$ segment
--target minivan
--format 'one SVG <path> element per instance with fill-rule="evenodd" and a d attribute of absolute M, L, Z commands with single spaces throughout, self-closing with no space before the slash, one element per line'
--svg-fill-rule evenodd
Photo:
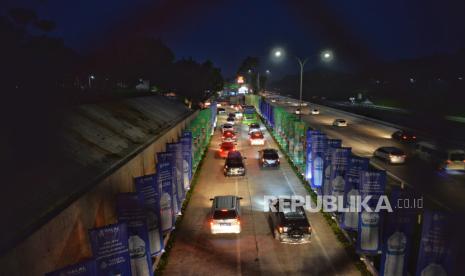
<path fill-rule="evenodd" d="M 243 198 L 239 197 L 230 195 L 224 196 L 216 196 L 210 199 L 212 201 L 212 205 L 209 219 L 211 234 L 230 233 L 237 233 L 237 234 L 241 232 L 241 225 L 240 216 L 241 212 L 240 207 L 240 200 Z"/>

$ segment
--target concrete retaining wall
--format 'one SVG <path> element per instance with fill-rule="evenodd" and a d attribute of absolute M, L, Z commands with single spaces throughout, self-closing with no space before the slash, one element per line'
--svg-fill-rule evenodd
<path fill-rule="evenodd" d="M 40 275 L 77 262 L 92 255 L 88 238 L 88 229 L 118 222 L 115 211 L 115 194 L 122 192 L 134 192 L 133 177 L 154 173 L 156 162 L 155 158 L 156 152 L 165 151 L 165 143 L 176 141 L 187 124 L 195 117 L 197 113 L 192 113 L 170 128 L 161 133 L 154 142 L 148 145 L 137 154 L 99 183 L 91 190 L 76 200 L 55 217 L 11 250 L 0 259 L 0 275 L 5 276 L 22 275 Z"/>

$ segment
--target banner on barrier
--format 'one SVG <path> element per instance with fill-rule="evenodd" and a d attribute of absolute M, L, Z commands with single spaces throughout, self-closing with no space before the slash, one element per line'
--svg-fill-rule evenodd
<path fill-rule="evenodd" d="M 163 241 L 161 220 L 160 213 L 161 215 L 160 206 L 160 188 L 158 184 L 157 177 L 155 174 L 139 177 L 135 178 L 135 183 L 136 191 L 138 195 L 139 199 L 144 206 L 146 211 L 148 232 L 150 245 L 150 252 L 153 257 L 163 252 L 164 246 Z"/>
<path fill-rule="evenodd" d="M 365 254 L 376 254 L 380 253 L 381 247 L 380 229 L 381 225 L 382 213 L 371 210 L 371 211 L 362 209 L 359 218 L 358 230 L 357 247 L 357 252 Z M 368 197 L 367 205 L 373 209 L 377 206 L 380 196 L 384 194 L 386 182 L 386 171 L 375 170 L 377 171 L 365 171 L 361 172 L 360 185 L 360 194 L 362 202 Z"/>
<path fill-rule="evenodd" d="M 138 196 L 136 193 L 122 193 L 117 195 L 116 205 L 117 209 L 118 221 L 127 225 L 128 235 L 128 243 L 132 275 L 153 275 L 150 246 L 147 223 L 147 217 L 145 209 Z"/>
<path fill-rule="evenodd" d="M 167 152 L 173 153 L 174 161 L 173 171 L 174 175 L 173 177 L 174 181 L 174 184 L 176 188 L 177 201 L 179 209 L 180 209 L 184 200 L 185 196 L 184 184 L 183 173 L 184 169 L 183 168 L 183 146 L 181 142 L 175 143 L 167 143 L 166 146 Z M 180 210 L 177 211 L 180 212 Z"/>
<path fill-rule="evenodd" d="M 330 177 L 331 195 L 336 196 L 343 196 L 345 188 L 346 182 L 346 174 L 348 171 L 348 165 L 349 157 L 351 153 L 351 148 L 345 147 L 337 148 L 332 150 L 331 162 Z"/>
<path fill-rule="evenodd" d="M 452 233 L 454 230 L 451 225 L 453 217 L 445 212 L 437 211 L 430 211 L 428 210 L 424 212 L 423 219 L 423 224 L 418 257 L 416 276 L 457 275 L 461 274 L 454 274 L 453 269 L 454 261 L 455 259 L 452 253 L 452 244 L 454 241 Z"/>
<path fill-rule="evenodd" d="M 410 254 L 415 223 L 416 223 L 416 213 L 414 209 L 396 208 L 393 213 L 386 213 L 386 222 L 382 232 L 383 232 L 383 241 L 381 263 L 379 272 L 381 276 L 407 275 L 407 270 Z M 406 190 L 401 190 L 396 186 L 391 193 L 391 202 L 398 202 L 399 199 L 403 199 L 412 197 L 404 191 Z"/>
<path fill-rule="evenodd" d="M 312 188 L 316 189 L 321 195 L 321 189 L 323 184 L 325 161 L 325 156 L 327 145 L 327 139 L 326 134 L 319 132 L 321 133 L 316 133 L 312 134 L 311 159 L 312 160 L 311 165 L 311 173 L 312 177 L 311 182 Z"/>
<path fill-rule="evenodd" d="M 120 275 L 122 276 L 131 275 L 131 262 L 129 253 L 128 234 L 127 225 L 123 223 L 119 223 L 89 230 L 90 243 L 91 245 L 93 255 L 96 262 L 97 275 Z"/>
<path fill-rule="evenodd" d="M 190 189 L 190 183 L 191 185 L 193 171 L 192 166 L 192 132 L 188 131 L 184 131 L 181 138 L 180 139 L 182 145 L 183 165 L 183 174 L 184 190 L 186 191 Z"/>
<path fill-rule="evenodd" d="M 339 148 L 342 146 L 342 140 L 338 139 L 327 139 L 327 145 L 325 154 L 324 171 L 323 187 L 322 190 L 323 195 L 331 195 L 331 191 L 332 191 L 330 183 L 331 170 L 332 158 L 332 154 L 334 150 L 334 149 Z"/>
<path fill-rule="evenodd" d="M 177 201 L 176 197 L 174 193 L 175 189 L 173 185 L 173 153 L 162 152 L 157 154 L 157 180 L 161 191 L 160 196 L 161 223 L 163 232 L 171 231 L 174 227 L 176 218 L 175 217 L 177 205 Z"/>
<path fill-rule="evenodd" d="M 346 174 L 346 183 L 344 191 L 344 206 L 352 210 L 354 206 L 351 206 L 356 202 L 347 199 L 352 198 L 360 195 L 359 189 L 360 185 L 360 175 L 362 171 L 367 171 L 369 166 L 369 158 L 361 157 L 353 155 L 349 157 L 348 170 Z M 341 227 L 345 229 L 356 231 L 358 227 L 359 212 L 355 211 L 353 212 L 349 212 L 351 211 L 342 213 L 341 222 Z"/>

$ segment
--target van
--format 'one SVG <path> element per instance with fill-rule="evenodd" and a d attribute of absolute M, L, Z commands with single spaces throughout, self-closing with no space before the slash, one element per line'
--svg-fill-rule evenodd
<path fill-rule="evenodd" d="M 235 233 L 237 234 L 241 232 L 241 224 L 240 217 L 241 213 L 240 204 L 241 197 L 234 196 L 230 195 L 224 196 L 216 196 L 210 199 L 212 202 L 212 204 L 209 221 L 210 225 L 211 234 L 230 233 Z"/>
<path fill-rule="evenodd" d="M 436 145 L 426 142 L 418 142 L 415 147 L 415 154 L 421 159 L 429 162 L 435 165 L 440 169 L 449 170 L 465 170 L 465 151 L 457 149 L 439 149 Z"/>

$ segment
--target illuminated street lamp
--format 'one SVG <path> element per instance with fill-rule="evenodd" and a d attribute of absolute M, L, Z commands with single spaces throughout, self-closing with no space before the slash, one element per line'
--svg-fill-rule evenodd
<path fill-rule="evenodd" d="M 96 79 L 95 78 L 95 76 L 91 74 L 91 76 L 90 74 L 88 78 L 89 84 L 89 88 L 93 87 L 92 86 L 92 80 Z"/>
<path fill-rule="evenodd" d="M 308 58 L 302 59 L 296 56 L 295 57 L 298 62 L 300 68 L 299 95 L 299 119 L 301 119 L 302 109 L 302 101 L 303 81 L 303 75 L 304 67 L 308 60 Z M 329 62 L 332 61 L 333 57 L 333 53 L 329 50 L 325 50 L 320 53 L 320 59 L 325 62 Z M 278 59 L 282 57 L 284 53 L 282 49 L 276 49 L 273 54 L 275 58 L 279 58 Z"/>

